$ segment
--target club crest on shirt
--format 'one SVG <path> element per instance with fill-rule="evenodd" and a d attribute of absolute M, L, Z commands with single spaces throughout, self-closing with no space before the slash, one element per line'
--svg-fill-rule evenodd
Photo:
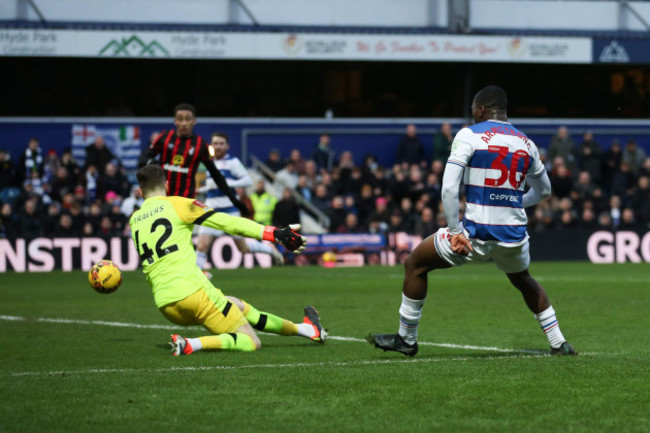
<path fill-rule="evenodd" d="M 183 156 L 181 155 L 175 155 L 172 160 L 172 163 L 175 165 L 183 165 L 185 160 Z"/>

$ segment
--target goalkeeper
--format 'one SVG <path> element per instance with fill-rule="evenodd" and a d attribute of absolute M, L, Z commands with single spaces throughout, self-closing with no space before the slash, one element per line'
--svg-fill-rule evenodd
<path fill-rule="evenodd" d="M 148 282 L 152 288 L 156 305 L 164 316 L 173 323 L 184 326 L 203 325 L 212 335 L 195 338 L 187 338 L 177 334 L 171 336 L 172 355 L 187 355 L 200 350 L 228 350 L 251 351 L 261 348 L 261 343 L 254 330 L 290 336 L 295 335 L 305 337 L 323 344 L 327 336 L 320 323 L 318 312 L 311 306 L 306 306 L 304 322 L 297 324 L 269 313 L 259 311 L 251 305 L 242 300 L 224 295 L 219 289 L 215 288 L 196 265 L 196 256 L 192 242 L 193 225 L 198 224 L 233 234 L 281 244 L 290 251 L 300 252 L 306 245 L 306 238 L 296 233 L 299 225 L 279 229 L 271 226 L 264 226 L 250 220 L 216 212 L 197 200 L 174 196 L 166 197 L 167 184 L 164 170 L 158 165 L 146 165 L 137 171 L 137 180 L 145 200 L 141 208 L 132 215 L 130 222 L 133 240 Z"/>

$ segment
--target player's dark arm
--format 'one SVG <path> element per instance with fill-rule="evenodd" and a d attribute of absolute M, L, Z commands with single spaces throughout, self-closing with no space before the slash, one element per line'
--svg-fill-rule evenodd
<path fill-rule="evenodd" d="M 162 142 L 166 131 L 163 131 L 154 141 L 149 148 L 143 151 L 138 161 L 138 167 L 142 167 L 146 165 L 154 163 L 156 160 L 156 156 L 161 152 L 162 146 Z"/>

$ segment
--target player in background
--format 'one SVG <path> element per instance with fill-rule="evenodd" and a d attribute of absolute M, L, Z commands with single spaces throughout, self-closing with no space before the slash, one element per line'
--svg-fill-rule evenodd
<path fill-rule="evenodd" d="M 196 257 L 192 241 L 192 233 L 195 223 L 234 234 L 281 244 L 290 251 L 300 252 L 306 245 L 306 239 L 293 230 L 300 229 L 299 225 L 279 229 L 271 226 L 264 226 L 247 219 L 231 216 L 214 210 L 196 200 L 175 196 L 166 196 L 168 184 L 164 170 L 159 165 L 146 165 L 138 170 L 136 176 L 145 202 L 130 218 L 132 237 L 148 282 L 152 288 L 156 305 L 164 316 L 173 323 L 183 326 L 202 325 L 212 334 L 195 338 L 186 338 L 177 334 L 171 336 L 172 355 L 187 355 L 200 350 L 230 350 L 251 351 L 261 348 L 261 343 L 253 328 L 261 331 L 290 336 L 295 335 L 305 337 L 322 344 L 327 336 L 320 323 L 318 312 L 311 306 L 306 306 L 304 322 L 296 324 L 272 314 L 260 311 L 245 301 L 232 297 L 227 297 L 208 280 L 196 265 Z"/>
<path fill-rule="evenodd" d="M 433 270 L 493 259 L 500 270 L 504 271 L 512 284 L 521 292 L 528 307 L 534 314 L 550 344 L 552 355 L 578 355 L 560 331 L 555 312 L 544 289 L 528 272 L 530 260 L 525 207 L 533 206 L 551 193 L 551 185 L 534 143 L 507 120 L 507 94 L 499 86 L 488 86 L 477 93 L 471 107 L 475 124 L 459 131 L 454 140 L 443 178 L 442 199 L 448 225 L 422 241 L 406 259 L 398 334 L 370 334 L 368 341 L 384 351 L 396 351 L 413 357 L 418 351 L 417 338 L 418 326 L 427 291 L 428 273 Z M 464 178 L 466 198 L 466 211 L 462 223 L 459 222 L 459 189 Z M 531 188 L 524 194 L 524 180 Z"/>
<path fill-rule="evenodd" d="M 247 215 L 247 208 L 238 200 L 235 192 L 228 186 L 227 181 L 212 162 L 207 143 L 200 136 L 192 134 L 196 123 L 196 110 L 191 104 L 181 103 L 174 108 L 174 120 L 175 130 L 164 130 L 153 142 L 148 150 L 141 156 L 140 165 L 151 164 L 158 161 L 154 158 L 159 155 L 159 162 L 166 173 L 166 178 L 169 185 L 169 195 L 190 198 L 195 198 L 195 177 L 198 171 L 199 163 L 203 163 L 219 188 L 223 191 L 233 205 L 241 211 L 243 215 Z"/>
<path fill-rule="evenodd" d="M 225 178 L 230 188 L 247 187 L 252 185 L 252 180 L 245 167 L 237 157 L 228 154 L 229 146 L 228 136 L 223 133 L 216 132 L 211 135 L 210 145 L 214 159 L 213 163 Z M 199 189 L 200 192 L 205 192 L 207 205 L 214 210 L 236 216 L 241 216 L 239 211 L 221 189 L 218 188 L 212 177 L 208 175 L 205 187 Z M 264 253 L 270 255 L 276 265 L 284 265 L 284 258 L 274 245 L 269 245 L 255 240 L 234 236 L 235 243 L 240 253 Z M 207 258 L 207 252 L 214 238 L 223 235 L 223 231 L 201 226 L 198 231 L 198 242 L 196 250 L 197 260 L 196 265 L 202 270 Z M 206 276 L 211 279 L 211 274 L 205 271 Z"/>

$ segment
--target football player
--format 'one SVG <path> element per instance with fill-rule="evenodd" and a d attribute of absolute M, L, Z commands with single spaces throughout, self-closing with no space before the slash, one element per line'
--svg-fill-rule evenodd
<path fill-rule="evenodd" d="M 507 119 L 507 94 L 499 86 L 487 86 L 476 94 L 471 107 L 475 124 L 460 130 L 454 139 L 443 177 L 442 198 L 448 227 L 442 228 L 421 242 L 406 259 L 398 334 L 370 334 L 368 341 L 384 351 L 396 351 L 413 357 L 418 351 L 417 338 L 418 326 L 427 291 L 428 273 L 433 270 L 493 259 L 499 269 L 505 272 L 510 281 L 520 292 L 549 341 L 552 355 L 577 355 L 575 351 L 562 335 L 555 313 L 544 288 L 530 275 L 528 269 L 530 261 L 525 207 L 533 206 L 551 193 L 551 185 L 535 144 L 527 136 L 512 125 Z M 465 180 L 466 210 L 462 223 L 459 222 L 459 191 L 461 179 Z M 524 182 L 532 188 L 524 194 Z"/>
<path fill-rule="evenodd" d="M 305 337 L 320 343 L 324 342 L 327 336 L 320 323 L 318 312 L 311 305 L 305 308 L 305 317 L 302 323 L 295 323 L 272 314 L 260 311 L 243 300 L 226 296 L 210 282 L 196 264 L 196 256 L 191 238 L 194 225 L 199 224 L 232 234 L 281 244 L 290 251 L 300 252 L 306 245 L 306 239 L 295 231 L 299 229 L 299 225 L 279 229 L 271 226 L 264 226 L 250 220 L 217 212 L 201 202 L 188 198 L 166 195 L 168 185 L 165 172 L 159 165 L 146 165 L 137 171 L 136 177 L 145 200 L 141 208 L 130 217 L 132 237 L 147 279 L 152 289 L 156 305 L 164 316 L 173 323 L 183 326 L 202 325 L 212 334 L 195 338 L 186 338 L 177 334 L 171 336 L 172 355 L 187 355 L 200 350 L 228 350 L 251 351 L 259 349 L 262 345 L 253 328 L 282 335 L 295 335 Z"/>

